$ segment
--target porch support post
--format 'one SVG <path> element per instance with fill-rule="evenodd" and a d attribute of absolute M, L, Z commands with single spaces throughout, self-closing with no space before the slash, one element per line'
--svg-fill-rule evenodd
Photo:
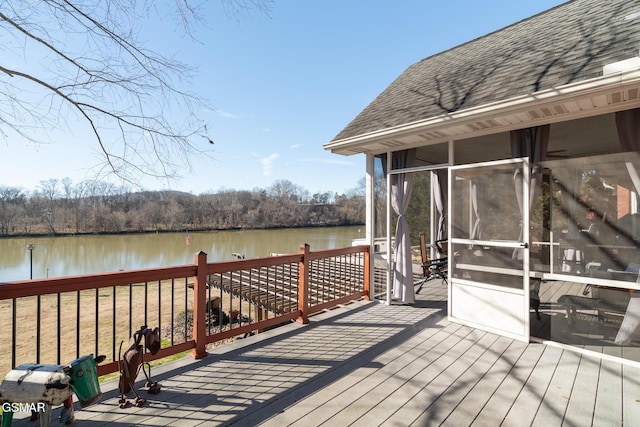
<path fill-rule="evenodd" d="M 299 248 L 303 258 L 299 264 L 299 278 L 298 301 L 298 307 L 300 314 L 297 320 L 298 323 L 305 324 L 309 323 L 308 315 L 309 311 L 309 262 L 310 246 L 305 244 Z"/>
<path fill-rule="evenodd" d="M 195 255 L 195 263 L 197 267 L 197 271 L 194 283 L 193 326 L 193 338 L 195 342 L 195 346 L 192 350 L 191 355 L 194 359 L 200 359 L 207 356 L 206 347 L 206 293 L 207 283 L 206 279 L 207 265 L 207 254 L 201 251 Z"/>
<path fill-rule="evenodd" d="M 369 246 L 369 250 L 365 257 L 371 256 L 371 254 L 375 254 L 375 223 L 376 219 L 374 211 L 375 209 L 375 158 L 372 154 L 366 153 L 366 203 L 365 226 L 365 235 L 366 241 Z M 366 263 L 369 259 L 365 258 L 365 273 L 369 278 L 374 277 L 374 273 L 371 262 Z M 365 280 L 365 289 L 369 289 L 368 300 L 372 300 L 374 298 L 373 291 L 374 287 L 370 281 Z"/>

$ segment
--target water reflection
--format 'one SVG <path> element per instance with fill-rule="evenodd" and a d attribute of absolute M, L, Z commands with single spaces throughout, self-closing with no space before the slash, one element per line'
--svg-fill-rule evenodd
<path fill-rule="evenodd" d="M 364 237 L 363 227 L 337 227 L 333 228 L 321 228 L 203 232 L 193 232 L 189 234 L 191 244 L 187 245 L 186 233 L 140 234 L 100 236 L 46 237 L 34 238 L 10 238 L 0 239 L 0 282 L 29 279 L 30 263 L 27 245 L 32 243 L 36 245 L 33 251 L 33 278 L 53 277 L 186 264 L 193 263 L 194 255 L 200 251 L 207 252 L 209 261 L 233 260 L 232 253 L 244 254 L 248 258 L 267 256 L 271 253 L 297 253 L 301 244 L 308 243 L 315 250 L 349 246 L 353 239 Z"/>

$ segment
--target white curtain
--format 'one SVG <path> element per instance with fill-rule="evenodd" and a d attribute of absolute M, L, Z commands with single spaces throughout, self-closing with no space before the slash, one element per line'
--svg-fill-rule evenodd
<path fill-rule="evenodd" d="M 415 298 L 413 278 L 413 269 L 411 253 L 410 232 L 405 215 L 410 199 L 413 186 L 413 176 L 409 173 L 399 173 L 391 176 L 391 205 L 398 217 L 395 236 L 395 265 L 393 279 L 393 297 L 402 303 L 410 304 L 415 302 Z M 392 154 L 392 169 L 400 169 L 413 167 L 416 155 L 416 149 L 398 151 Z"/>
<path fill-rule="evenodd" d="M 542 169 L 539 163 L 546 160 L 548 144 L 550 132 L 550 124 L 541 126 L 511 131 L 510 136 L 512 158 L 529 157 L 531 170 L 530 181 L 529 207 L 532 209 L 537 196 L 537 190 L 542 178 Z M 529 215 L 530 212 L 522 212 L 522 208 L 523 202 L 521 198 L 522 180 L 522 170 L 519 168 L 515 170 L 514 177 L 515 190 L 519 207 L 522 215 Z M 511 258 L 521 258 L 522 251 L 515 248 Z M 519 241 L 523 240 L 524 231 L 521 222 Z"/>
<path fill-rule="evenodd" d="M 471 232 L 470 239 L 476 239 L 478 240 L 482 238 L 481 227 L 482 222 L 479 214 L 478 199 L 478 188 L 476 182 L 471 182 L 470 194 L 471 204 L 473 213 L 474 223 Z"/>
<path fill-rule="evenodd" d="M 447 238 L 447 220 L 446 222 L 447 210 L 448 184 L 448 171 L 444 169 L 440 169 L 433 172 L 432 189 L 434 197 L 434 201 L 439 214 L 438 225 L 436 232 L 436 240 L 442 240 Z"/>

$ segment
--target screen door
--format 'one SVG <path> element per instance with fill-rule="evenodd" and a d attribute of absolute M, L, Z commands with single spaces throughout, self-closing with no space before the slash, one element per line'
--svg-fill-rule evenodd
<path fill-rule="evenodd" d="M 450 241 L 449 318 L 453 321 L 528 342 L 529 338 L 529 228 L 529 168 L 527 159 L 512 159 L 501 161 L 450 167 Z"/>

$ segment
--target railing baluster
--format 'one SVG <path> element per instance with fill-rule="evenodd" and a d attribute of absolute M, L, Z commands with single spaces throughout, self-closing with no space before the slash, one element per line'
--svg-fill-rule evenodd
<path fill-rule="evenodd" d="M 322 287 L 323 291 L 322 300 L 318 302 L 323 303 L 332 298 L 335 297 L 335 288 L 339 285 L 335 281 L 335 272 L 333 271 L 334 267 L 332 262 L 332 258 L 326 258 L 319 262 L 321 262 L 323 266 L 322 269 Z M 327 286 L 328 277 L 332 277 L 334 280 L 333 286 Z"/>
<path fill-rule="evenodd" d="M 355 258 L 353 255 L 349 255 L 351 256 L 345 257 L 348 264 L 347 268 L 350 276 L 350 280 L 349 293 L 353 292 L 358 284 L 358 280 L 357 275 L 358 271 L 360 271 L 355 268 Z"/>
<path fill-rule="evenodd" d="M 256 313 L 257 315 L 258 305 L 254 304 L 253 299 L 252 293 L 253 289 L 252 282 L 252 275 L 253 269 L 250 269 L 249 272 L 249 280 L 248 278 L 249 284 L 249 299 L 250 303 L 249 308 L 250 312 L 249 313 L 249 317 L 251 320 L 251 307 L 256 307 Z M 254 321 L 258 321 L 255 318 Z"/>
<path fill-rule="evenodd" d="M 12 369 L 16 367 L 16 357 L 17 335 L 17 328 L 16 324 L 17 314 L 17 302 L 14 297 L 12 300 L 12 352 L 11 367 Z"/>
<path fill-rule="evenodd" d="M 289 295 L 293 295 L 293 264 L 289 263 Z M 291 313 L 293 310 L 293 298 L 289 298 L 289 308 L 286 313 Z"/>
<path fill-rule="evenodd" d="M 189 317 L 188 304 L 189 289 L 188 291 L 188 278 L 184 278 L 184 314 L 185 318 L 184 323 L 184 341 L 189 340 L 188 331 L 188 321 Z M 192 324 L 195 320 L 194 311 L 192 313 Z M 194 288 L 195 290 L 195 283 Z"/>
<path fill-rule="evenodd" d="M 259 311 L 260 309 L 260 314 L 259 319 L 262 320 L 264 309 L 263 311 L 262 307 L 266 307 L 268 302 L 268 295 L 265 295 L 265 298 L 263 298 L 263 294 L 266 292 L 263 290 L 262 275 L 262 267 L 261 267 L 257 269 L 259 295 L 258 296 L 260 302 Z M 268 319 L 268 314 L 267 317 Z"/>
<path fill-rule="evenodd" d="M 209 284 L 207 287 L 207 296 L 206 311 L 205 315 L 207 328 L 207 335 L 211 335 L 212 318 L 211 317 L 211 287 Z M 207 278 L 207 284 L 212 283 L 210 277 Z"/>
<path fill-rule="evenodd" d="M 98 348 L 99 346 L 99 288 L 96 288 L 95 293 L 95 350 L 94 355 L 98 356 L 99 352 Z"/>
<path fill-rule="evenodd" d="M 116 286 L 112 286 L 112 311 L 113 315 L 112 320 L 113 323 L 112 328 L 112 360 L 116 362 L 116 352 L 117 330 L 117 302 L 116 295 L 117 291 Z"/>
<path fill-rule="evenodd" d="M 145 281 L 144 284 L 144 325 L 148 325 L 148 282 Z"/>
<path fill-rule="evenodd" d="M 267 297 L 267 302 L 265 305 L 266 308 L 267 306 L 267 320 L 269 317 L 269 312 L 272 311 L 268 308 L 272 306 L 269 305 L 269 300 L 271 295 L 269 293 L 269 267 L 265 267 L 265 274 L 267 277 L 264 282 L 266 287 Z"/>
<path fill-rule="evenodd" d="M 129 319 L 128 317 L 129 323 L 129 332 L 128 337 L 131 337 L 133 334 L 132 318 L 133 314 L 132 315 L 133 303 L 133 285 L 131 282 L 129 285 L 129 300 L 128 313 Z"/>
<path fill-rule="evenodd" d="M 162 331 L 162 300 L 161 296 L 162 292 L 162 281 L 158 280 L 158 326 L 160 333 L 160 337 L 161 339 Z"/>
<path fill-rule="evenodd" d="M 171 342 L 171 346 L 173 346 L 175 342 L 174 343 L 175 324 L 174 326 L 175 312 L 175 280 L 173 277 L 171 280 L 171 323 L 171 339 L 170 337 Z"/>
<path fill-rule="evenodd" d="M 326 258 L 321 261 L 323 265 L 322 270 L 322 298 L 319 302 L 323 303 L 330 299 L 333 296 L 331 295 L 332 291 L 328 285 L 327 287 L 327 277 L 333 269 L 331 258 Z M 334 286 L 335 288 L 335 283 Z"/>
<path fill-rule="evenodd" d="M 221 285 L 219 291 L 218 295 L 219 299 L 218 310 L 218 330 L 220 331 L 221 326 L 222 322 L 221 320 L 222 318 L 222 311 L 221 313 L 222 308 L 223 294 L 223 289 Z M 232 279 L 230 274 L 229 278 L 230 282 L 229 281 L 231 287 L 232 284 Z M 219 283 L 222 283 L 222 274 L 221 277 L 221 282 Z"/>
<path fill-rule="evenodd" d="M 229 292 L 229 307 L 228 311 L 229 317 L 229 322 L 231 322 L 230 315 L 231 317 L 232 305 L 232 298 L 233 292 Z M 224 315 L 224 310 L 222 310 L 221 315 L 221 317 L 219 317 L 219 331 L 223 331 Z M 230 274 L 231 282 L 232 287 L 233 285 L 233 272 L 231 272 Z M 221 309 L 223 305 L 223 301 L 221 298 L 220 303 L 220 304 Z"/>
<path fill-rule="evenodd" d="M 57 294 L 57 324 L 56 328 L 57 332 L 56 343 L 57 349 L 56 362 L 59 366 L 61 363 L 61 294 L 59 291 Z"/>
<path fill-rule="evenodd" d="M 77 291 L 76 315 L 76 358 L 80 358 L 80 350 L 81 320 L 80 318 L 81 314 L 80 308 L 81 296 L 80 291 Z"/>
<path fill-rule="evenodd" d="M 237 319 L 239 328 L 241 325 L 242 327 L 242 322 L 241 322 L 243 314 L 243 296 L 242 298 L 243 292 L 243 283 L 244 285 L 243 276 L 244 270 L 240 270 L 240 279 L 239 296 L 238 301 L 239 307 Z"/>
<path fill-rule="evenodd" d="M 40 356 L 41 334 L 41 296 L 37 294 L 36 303 L 36 311 L 37 315 L 36 324 L 36 363 L 39 364 L 40 362 Z"/>

